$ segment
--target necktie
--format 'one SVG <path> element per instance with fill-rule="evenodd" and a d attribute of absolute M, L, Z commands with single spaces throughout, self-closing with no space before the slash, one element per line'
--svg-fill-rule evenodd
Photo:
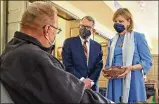
<path fill-rule="evenodd" d="M 85 40 L 84 41 L 83 45 L 84 51 L 84 53 L 86 57 L 87 60 L 88 57 L 88 51 L 86 43 L 89 41 Z"/>

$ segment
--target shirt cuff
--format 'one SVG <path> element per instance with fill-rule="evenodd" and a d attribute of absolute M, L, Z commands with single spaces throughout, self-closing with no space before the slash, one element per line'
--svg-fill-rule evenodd
<path fill-rule="evenodd" d="M 91 82 L 91 88 L 94 84 L 94 82 Z"/>
<path fill-rule="evenodd" d="M 80 81 L 82 81 L 86 78 L 82 77 L 81 76 Z"/>

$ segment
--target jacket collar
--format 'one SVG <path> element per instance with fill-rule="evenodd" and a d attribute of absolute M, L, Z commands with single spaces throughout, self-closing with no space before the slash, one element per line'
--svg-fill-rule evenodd
<path fill-rule="evenodd" d="M 48 48 L 44 47 L 37 39 L 22 32 L 16 31 L 14 35 L 14 38 L 18 38 L 18 39 L 28 42 L 26 43 L 31 43 L 38 46 L 43 50 L 48 52 L 51 53 L 51 52 L 55 47 L 56 46 L 52 46 Z"/>

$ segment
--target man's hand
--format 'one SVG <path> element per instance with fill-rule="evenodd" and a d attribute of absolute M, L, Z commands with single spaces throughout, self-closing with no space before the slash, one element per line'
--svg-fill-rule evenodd
<path fill-rule="evenodd" d="M 91 87 L 91 82 L 92 82 L 94 81 L 88 78 L 84 79 L 83 81 L 85 85 L 85 88 L 91 88 L 92 86 Z"/>

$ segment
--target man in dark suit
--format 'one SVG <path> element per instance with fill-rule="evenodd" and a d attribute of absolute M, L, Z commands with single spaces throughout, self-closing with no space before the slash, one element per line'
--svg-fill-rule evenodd
<path fill-rule="evenodd" d="M 95 91 L 98 91 L 98 84 L 97 84 L 100 74 L 101 70 L 103 66 L 102 56 L 103 56 L 102 52 L 101 45 L 95 41 L 91 39 L 90 40 L 91 33 L 92 35 L 95 31 L 94 27 L 95 23 L 94 19 L 90 16 L 86 16 L 82 18 L 79 28 L 79 33 L 80 33 L 77 37 L 73 37 L 65 40 L 62 52 L 62 57 L 63 63 L 65 66 L 66 71 L 70 72 L 71 73 L 85 83 L 85 87 L 88 88 L 90 88 Z"/>

